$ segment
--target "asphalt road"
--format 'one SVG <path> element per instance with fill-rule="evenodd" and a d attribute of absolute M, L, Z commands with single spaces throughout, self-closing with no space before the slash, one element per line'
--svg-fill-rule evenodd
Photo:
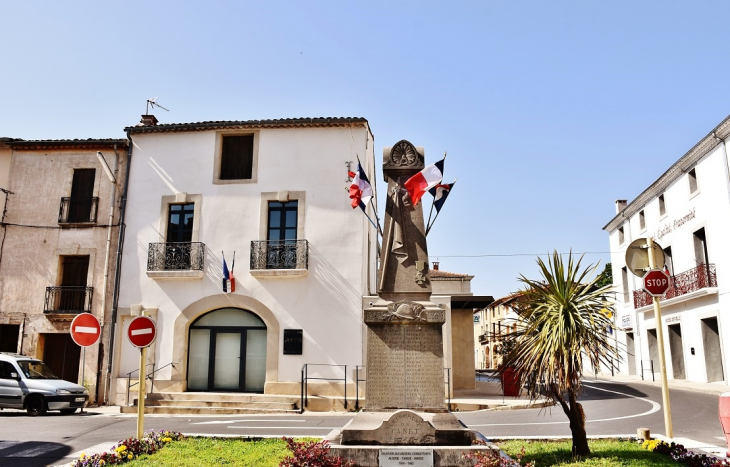
<path fill-rule="evenodd" d="M 136 418 L 132 415 L 108 415 L 87 413 L 68 416 L 52 413 L 42 417 L 29 417 L 19 411 L 0 411 L 0 466 L 37 466 L 61 464 L 77 458 L 81 452 L 90 453 L 108 449 L 119 440 L 134 435 L 136 431 Z M 588 381 L 581 399 L 587 418 L 587 431 L 589 435 L 602 436 L 635 434 L 638 427 L 648 427 L 654 433 L 665 433 L 660 388 L 647 385 Z M 353 414 L 296 414 L 292 415 L 206 416 L 146 416 L 145 429 L 168 429 L 190 434 L 220 434 L 232 436 L 325 436 L 333 430 L 344 426 Z M 559 406 L 548 409 L 467 412 L 455 414 L 468 426 L 480 432 L 488 438 L 571 436 L 567 419 Z M 717 417 L 718 395 L 682 390 L 672 390 L 670 394 L 675 438 L 680 437 L 720 446 L 724 445 L 724 436 Z"/>

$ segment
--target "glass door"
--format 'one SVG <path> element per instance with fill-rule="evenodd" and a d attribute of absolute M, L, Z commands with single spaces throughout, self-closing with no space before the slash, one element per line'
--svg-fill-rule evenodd
<path fill-rule="evenodd" d="M 243 333 L 239 332 L 215 332 L 215 349 L 213 367 L 213 390 L 238 391 L 241 389 L 241 354 L 243 337 Z"/>

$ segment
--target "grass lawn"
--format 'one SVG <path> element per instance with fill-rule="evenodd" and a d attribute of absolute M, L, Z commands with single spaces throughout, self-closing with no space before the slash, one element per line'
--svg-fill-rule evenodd
<path fill-rule="evenodd" d="M 571 459 L 571 450 L 572 442 L 568 440 L 552 441 L 520 440 L 512 440 L 497 443 L 501 449 L 514 458 L 524 446 L 526 453 L 522 463 L 535 462 L 536 467 L 558 466 L 565 467 L 676 467 L 684 465 L 674 461 L 668 456 L 652 452 L 642 449 L 638 443 L 626 441 L 618 441 L 613 439 L 588 440 L 591 453 L 589 457 L 578 460 Z"/>
<path fill-rule="evenodd" d="M 237 439 L 187 438 L 181 441 L 173 441 L 153 455 L 144 455 L 133 461 L 123 464 L 125 467 L 158 466 L 219 466 L 223 465 L 238 466 L 274 467 L 278 466 L 281 460 L 289 454 L 285 442 L 277 438 L 252 441 Z"/>

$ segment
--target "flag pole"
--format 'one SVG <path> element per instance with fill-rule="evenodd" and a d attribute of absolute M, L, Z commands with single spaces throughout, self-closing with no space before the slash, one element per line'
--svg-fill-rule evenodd
<path fill-rule="evenodd" d="M 425 234 L 427 236 L 431 228 L 440 214 L 440 210 L 437 210 L 437 213 L 432 222 L 428 225 L 427 226 Z M 457 183 L 458 178 L 451 183 L 452 187 L 455 186 L 456 181 Z"/>
<path fill-rule="evenodd" d="M 377 213 L 377 209 L 376 209 L 374 204 L 373 201 L 374 196 L 370 198 L 369 203 L 372 206 L 375 217 L 377 221 L 377 226 L 367 214 L 363 209 L 364 214 L 365 214 L 381 236 L 382 238 L 383 234 Z M 359 165 L 362 166 L 361 162 L 359 158 L 359 154 L 356 153 L 356 157 Z"/>
<path fill-rule="evenodd" d="M 435 195 L 432 200 L 432 205 L 429 214 L 428 221 L 426 222 L 426 226 L 427 226 L 431 223 L 431 219 L 434 207 Z M 444 159 L 444 162 L 447 155 L 447 151 L 445 151 L 444 154 L 443 161 Z M 442 174 L 442 182 L 443 180 L 443 172 Z M 428 228 L 427 231 L 428 233 Z"/>

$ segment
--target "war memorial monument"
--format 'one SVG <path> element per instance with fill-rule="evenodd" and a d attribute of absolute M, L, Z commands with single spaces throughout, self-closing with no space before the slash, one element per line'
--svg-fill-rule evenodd
<path fill-rule="evenodd" d="M 473 445 L 479 435 L 465 427 L 447 408 L 445 397 L 442 326 L 445 322 L 445 310 L 431 301 L 431 286 L 428 276 L 428 253 L 422 203 L 414 205 L 403 183 L 424 168 L 424 150 L 404 140 L 383 151 L 383 171 L 387 187 L 386 210 L 378 276 L 378 300 L 364 310 L 364 321 L 367 327 L 366 394 L 364 409 L 340 431 L 329 438 L 333 454 L 354 460 L 358 466 L 393 467 L 403 465 L 417 467 L 436 467 L 474 465 L 462 456 L 466 451 L 496 449 L 492 446 Z"/>

